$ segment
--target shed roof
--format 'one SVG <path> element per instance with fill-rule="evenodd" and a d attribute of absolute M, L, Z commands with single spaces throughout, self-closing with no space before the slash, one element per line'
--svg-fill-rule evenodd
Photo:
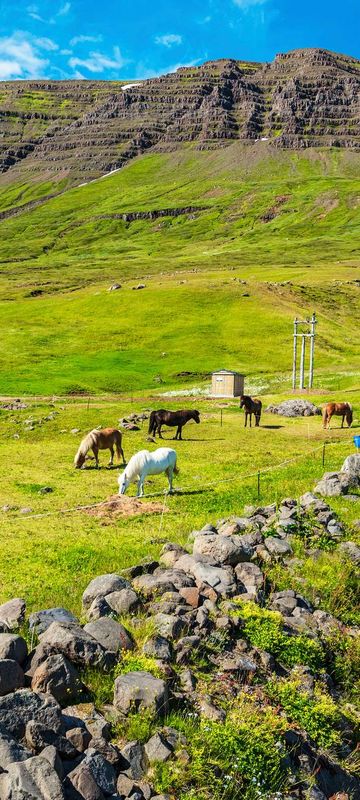
<path fill-rule="evenodd" d="M 221 369 L 223 370 L 217 370 L 212 373 L 213 374 L 219 374 L 238 375 L 244 375 L 244 373 L 239 373 L 241 372 L 225 369 Z"/>

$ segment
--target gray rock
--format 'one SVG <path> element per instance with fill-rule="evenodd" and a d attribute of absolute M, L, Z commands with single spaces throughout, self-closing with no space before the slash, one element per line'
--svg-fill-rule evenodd
<path fill-rule="evenodd" d="M 0 659 L 9 659 L 17 661 L 20 665 L 24 662 L 27 655 L 27 645 L 25 640 L 20 636 L 16 634 L 6 633 L 0 633 Z"/>
<path fill-rule="evenodd" d="M 200 697 L 198 702 L 199 707 L 200 715 L 206 719 L 217 722 L 224 722 L 226 717 L 225 710 L 217 708 L 214 704 L 204 697 Z"/>
<path fill-rule="evenodd" d="M 335 472 L 331 472 L 329 473 L 325 473 L 315 488 L 315 492 L 323 496 L 337 496 L 346 495 L 353 484 L 353 479 L 349 473 Z"/>
<path fill-rule="evenodd" d="M 76 749 L 72 743 L 64 736 L 51 730 L 47 726 L 40 723 L 33 719 L 26 724 L 25 735 L 25 743 L 34 753 L 39 754 L 45 747 L 50 745 L 54 746 L 62 759 L 74 759 L 78 754 Z"/>
<path fill-rule="evenodd" d="M 42 749 L 41 753 L 41 757 L 47 760 L 51 766 L 56 772 L 61 781 L 64 776 L 64 771 L 61 759 L 57 752 L 56 748 L 52 745 L 49 745 Z"/>
<path fill-rule="evenodd" d="M 41 644 L 56 652 L 63 654 L 70 661 L 81 666 L 100 666 L 104 664 L 105 657 L 105 653 L 104 649 L 99 642 L 78 625 L 69 623 L 63 623 L 53 622 L 45 632 L 40 637 Z"/>
<path fill-rule="evenodd" d="M 0 795 L 3 800 L 64 800 L 64 796 L 60 780 L 55 770 L 46 759 L 40 756 L 36 756 L 23 761 L 17 762 L 9 765 L 6 772 L 0 775 Z"/>
<path fill-rule="evenodd" d="M 155 576 L 151 574 L 145 574 L 137 577 L 133 580 L 133 585 L 136 590 L 141 593 L 144 597 L 149 598 L 155 595 L 160 595 L 170 591 L 171 592 L 175 591 L 175 586 L 173 582 L 165 576 L 163 578 L 162 574 Z"/>
<path fill-rule="evenodd" d="M 159 660 L 167 662 L 171 660 L 172 654 L 170 642 L 164 636 L 158 635 L 154 635 L 147 640 L 144 644 L 142 649 L 144 654 Z"/>
<path fill-rule="evenodd" d="M 195 635 L 184 637 L 178 641 L 175 647 L 176 655 L 176 662 L 180 664 L 187 662 L 189 658 L 200 645 L 201 644 L 201 640 L 200 636 Z"/>
<path fill-rule="evenodd" d="M 0 659 L 0 695 L 2 696 L 21 688 L 24 686 L 25 678 L 23 670 L 17 661 L 9 659 Z"/>
<path fill-rule="evenodd" d="M 195 690 L 196 686 L 196 680 L 192 672 L 188 669 L 183 669 L 179 674 L 179 679 L 180 685 L 183 691 L 187 694 L 191 694 Z"/>
<path fill-rule="evenodd" d="M 354 485 L 360 485 L 360 453 L 355 453 L 348 456 L 345 460 L 341 468 L 341 472 L 349 474 L 354 481 Z"/>
<path fill-rule="evenodd" d="M 112 610 L 117 614 L 126 614 L 135 610 L 139 604 L 139 600 L 138 596 L 134 590 L 129 588 L 126 588 L 119 591 L 112 592 L 104 598 Z"/>
<path fill-rule="evenodd" d="M 126 744 L 121 750 L 121 754 L 127 766 L 123 767 L 122 771 L 130 778 L 137 780 L 142 778 L 148 767 L 148 761 L 144 746 L 139 741 L 133 741 Z"/>
<path fill-rule="evenodd" d="M 7 730 L 1 726 L 0 729 L 0 770 L 3 770 L 7 768 L 10 763 L 24 761 L 32 756 L 32 753 L 10 736 Z"/>
<path fill-rule="evenodd" d="M 139 790 L 137 783 L 133 783 L 135 782 L 125 774 L 121 773 L 118 777 L 117 784 L 117 790 L 121 798 L 127 798 L 129 797 L 134 798 Z"/>
<path fill-rule="evenodd" d="M 272 556 L 279 557 L 283 557 L 287 555 L 291 555 L 293 552 L 291 545 L 285 540 L 274 537 L 267 537 L 264 543 L 267 550 Z"/>
<path fill-rule="evenodd" d="M 139 671 L 137 672 L 130 672 L 124 675 L 120 675 L 115 681 L 114 690 L 114 706 L 125 715 L 129 713 L 132 708 L 141 709 L 151 709 L 159 715 L 165 715 L 168 710 L 168 687 L 164 680 L 157 678 L 145 671 Z"/>
<path fill-rule="evenodd" d="M 124 766 L 122 757 L 120 749 L 116 745 L 112 744 L 106 740 L 102 737 L 95 737 L 91 739 L 90 748 L 99 753 L 114 767 L 116 772 Z"/>
<path fill-rule="evenodd" d="M 235 568 L 236 579 L 241 582 L 245 587 L 247 591 L 257 590 L 263 587 L 264 583 L 264 575 L 258 566 L 251 562 L 237 564 Z"/>
<path fill-rule="evenodd" d="M 9 631 L 18 629 L 23 622 L 25 617 L 26 605 L 25 601 L 19 597 L 0 605 L 0 623 L 3 623 Z"/>
<path fill-rule="evenodd" d="M 198 557 L 187 555 L 182 557 L 176 562 L 175 567 L 189 572 L 195 579 L 197 586 L 202 586 L 202 584 L 206 584 L 211 587 L 220 595 L 231 596 L 236 594 L 236 585 L 235 576 L 231 568 L 213 566 L 207 563 Z"/>
<path fill-rule="evenodd" d="M 200 535 L 195 538 L 193 549 L 193 555 L 208 556 L 216 565 L 235 565 L 241 562 L 250 561 L 253 551 L 250 547 L 245 547 L 240 540 L 239 542 L 236 536 L 225 536 L 214 534 L 204 535 Z"/>
<path fill-rule="evenodd" d="M 86 753 L 84 762 L 89 768 L 97 785 L 106 796 L 114 793 L 116 789 L 116 774 L 113 766 L 106 760 L 102 754 L 97 752 L 94 748 L 89 748 Z"/>
<path fill-rule="evenodd" d="M 160 733 L 156 733 L 151 737 L 145 745 L 145 752 L 148 760 L 150 764 L 168 761 L 172 754 L 172 749 L 169 745 L 164 736 Z"/>
<path fill-rule="evenodd" d="M 61 704 L 65 704 L 72 700 L 76 700 L 81 694 L 83 686 L 76 669 L 62 654 L 54 654 L 45 659 L 35 670 L 32 678 L 31 687 L 33 691 L 50 694 Z"/>
<path fill-rule="evenodd" d="M 153 621 L 157 632 L 161 636 L 170 640 L 178 638 L 182 633 L 186 627 L 186 622 L 181 617 L 160 612 L 153 617 Z"/>
<path fill-rule="evenodd" d="M 66 794 L 66 798 L 70 798 L 70 800 L 104 800 L 104 795 L 100 788 L 97 784 L 95 780 L 89 765 L 83 761 L 74 768 L 68 775 L 65 781 Z"/>
<path fill-rule="evenodd" d="M 103 738 L 109 740 L 111 733 L 111 725 L 96 709 L 93 703 L 83 703 L 77 705 L 66 707 L 63 711 L 62 718 L 67 731 L 79 725 L 86 727 L 92 737 L 96 739 Z"/>
<path fill-rule="evenodd" d="M 355 543 L 351 541 L 346 541 L 339 544 L 339 548 L 340 552 L 341 552 L 355 564 L 360 567 L 360 547 Z"/>
<path fill-rule="evenodd" d="M 85 727 L 78 726 L 66 731 L 66 737 L 76 749 L 79 752 L 84 752 L 89 746 L 91 741 L 99 741 L 97 740 L 92 740 L 91 734 L 89 732 Z"/>
<path fill-rule="evenodd" d="M 117 654 L 123 650 L 125 651 L 134 649 L 134 643 L 130 635 L 123 625 L 117 622 L 113 619 L 109 617 L 104 617 L 86 624 L 83 630 L 100 643 L 104 650 Z"/>
<path fill-rule="evenodd" d="M 83 606 L 86 610 L 89 609 L 95 598 L 100 596 L 105 597 L 112 592 L 119 591 L 126 588 L 131 588 L 129 582 L 119 575 L 115 573 L 101 575 L 95 578 L 88 584 L 83 594 L 82 600 Z"/>
<path fill-rule="evenodd" d="M 59 705 L 52 696 L 39 693 L 35 693 L 29 689 L 22 689 L 0 698 L 0 725 L 6 728 L 10 735 L 17 739 L 23 739 L 25 732 L 25 727 L 28 721 L 34 718 L 56 732 L 61 732 L 62 726 L 61 710 Z"/>
<path fill-rule="evenodd" d="M 95 598 L 87 612 L 87 618 L 89 621 L 96 620 L 100 619 L 102 617 L 108 616 L 113 614 L 113 610 L 109 605 L 104 597 L 100 596 Z"/>
<path fill-rule="evenodd" d="M 164 569 L 160 568 L 156 568 L 153 574 L 154 577 L 161 577 L 162 579 L 169 580 L 174 586 L 177 591 L 183 588 L 188 588 L 193 587 L 194 583 L 193 579 L 182 570 L 175 569 L 175 568 L 162 570 Z"/>
<path fill-rule="evenodd" d="M 277 405 L 270 405 L 266 408 L 266 412 L 268 412 L 287 417 L 297 417 L 306 416 L 321 415 L 321 409 L 310 402 L 304 399 L 297 398 L 284 401 Z"/>

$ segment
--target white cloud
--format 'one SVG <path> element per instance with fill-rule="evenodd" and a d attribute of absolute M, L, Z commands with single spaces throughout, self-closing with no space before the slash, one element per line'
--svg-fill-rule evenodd
<path fill-rule="evenodd" d="M 94 43 L 102 41 L 102 36 L 100 35 L 96 36 L 84 35 L 79 35 L 72 38 L 69 43 L 71 46 L 75 46 L 79 43 L 89 42 L 93 42 Z"/>
<path fill-rule="evenodd" d="M 120 69 L 128 62 L 121 55 L 119 47 L 113 47 L 113 58 L 101 52 L 90 52 L 88 58 L 83 59 L 76 57 L 70 58 L 68 63 L 72 69 L 76 69 L 77 67 L 81 67 L 93 73 L 101 73 L 107 69 Z"/>
<path fill-rule="evenodd" d="M 72 55 L 73 51 L 70 49 L 64 48 L 66 49 L 62 49 L 58 52 L 62 55 L 67 56 Z"/>
<path fill-rule="evenodd" d="M 30 17 L 36 20 L 41 22 L 46 23 L 45 19 L 41 17 L 38 6 L 34 5 L 31 5 L 27 7 L 27 11 Z"/>
<path fill-rule="evenodd" d="M 34 78 L 38 78 L 44 75 L 44 71 L 50 62 L 46 59 L 42 58 L 38 51 L 38 46 L 29 34 L 17 30 L 12 36 L 0 38 L 0 79 L 3 80 Z"/>
<path fill-rule="evenodd" d="M 234 4 L 242 10 L 246 11 L 257 6 L 261 6 L 265 4 L 268 0 L 233 0 Z"/>
<path fill-rule="evenodd" d="M 71 3 L 70 2 L 66 2 L 63 6 L 61 6 L 56 15 L 57 16 L 66 16 L 69 12 L 71 7 Z"/>
<path fill-rule="evenodd" d="M 45 37 L 34 38 L 34 44 L 39 48 L 51 52 L 49 51 L 54 51 L 58 50 L 58 46 L 52 39 Z"/>
<path fill-rule="evenodd" d="M 188 68 L 196 66 L 204 60 L 203 57 L 186 63 L 178 63 L 170 65 L 159 70 L 154 70 L 147 67 L 141 62 L 137 65 L 136 74 L 136 78 L 143 80 L 159 77 L 163 75 L 176 72 L 179 68 Z"/>
<path fill-rule="evenodd" d="M 162 45 L 168 48 L 170 48 L 175 45 L 180 45 L 182 42 L 182 36 L 177 34 L 168 34 L 164 35 L 155 37 L 155 43 L 158 45 Z"/>

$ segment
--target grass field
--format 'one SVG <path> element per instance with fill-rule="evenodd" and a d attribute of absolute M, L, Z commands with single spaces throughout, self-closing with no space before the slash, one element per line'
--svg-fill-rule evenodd
<path fill-rule="evenodd" d="M 166 500 L 166 513 L 114 519 L 92 517 L 86 512 L 58 513 L 62 510 L 104 501 L 117 492 L 118 469 L 105 469 L 108 454 L 102 453 L 100 472 L 94 469 L 74 470 L 72 461 L 80 438 L 94 426 L 116 425 L 121 415 L 153 406 L 159 402 L 155 397 L 131 401 L 93 400 L 88 409 L 86 402 L 76 401 L 32 404 L 21 412 L 2 411 L 0 418 L 0 454 L 2 469 L 0 507 L 10 506 L 9 510 L 1 512 L 2 546 L 1 577 L 1 599 L 24 595 L 31 609 L 64 604 L 79 614 L 82 591 L 92 577 L 103 572 L 118 571 L 143 558 L 158 556 L 163 540 L 186 541 L 191 530 L 227 515 L 241 514 L 245 504 L 279 501 L 285 496 L 296 496 L 313 487 L 314 481 L 322 475 L 322 444 L 327 441 L 325 468 L 329 470 L 339 468 L 345 456 L 354 449 L 352 438 L 359 423 L 359 405 L 355 406 L 354 430 L 340 430 L 337 423 L 329 433 L 322 431 L 321 418 L 287 419 L 264 413 L 260 429 L 243 429 L 243 417 L 235 403 L 225 403 L 222 427 L 219 402 L 205 400 L 195 401 L 201 411 L 202 422 L 200 426 L 190 423 L 184 430 L 185 440 L 176 444 L 180 473 L 176 480 L 177 493 Z M 146 446 L 147 424 L 141 431 L 124 433 L 124 449 L 126 458 Z M 355 518 L 359 516 L 358 504 L 345 499 L 334 501 L 334 507 L 350 528 Z M 164 477 L 157 477 L 145 486 L 148 499 L 163 499 Z M 307 578 L 311 592 L 323 591 L 330 604 L 329 582 L 322 590 L 313 574 Z M 334 555 L 324 553 L 324 570 L 334 569 Z M 257 497 L 257 470 L 263 470 L 260 479 L 260 501 Z M 335 569 L 329 579 L 337 584 L 341 577 Z M 52 493 L 41 495 L 38 491 L 45 486 L 51 487 Z M 32 432 L 25 420 L 34 420 Z M 45 420 L 55 409 L 55 419 Z M 276 468 L 289 458 L 295 460 Z M 71 433 L 72 428 L 81 428 L 79 433 Z M 323 573 L 318 566 L 318 580 Z M 264 397 L 265 404 L 273 397 Z"/>

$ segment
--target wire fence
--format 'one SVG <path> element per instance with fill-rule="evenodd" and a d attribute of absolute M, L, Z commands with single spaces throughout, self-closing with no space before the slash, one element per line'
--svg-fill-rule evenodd
<path fill-rule="evenodd" d="M 272 473 L 300 460 L 305 459 L 313 455 L 322 451 L 322 465 L 325 466 L 326 449 L 330 447 L 343 446 L 349 447 L 350 440 L 341 440 L 343 441 L 324 442 L 317 447 L 304 452 L 276 464 L 260 468 L 250 473 L 242 473 L 238 474 L 234 473 L 230 477 L 216 480 L 206 483 L 201 483 L 201 491 L 205 491 L 216 486 L 234 482 L 239 480 L 244 481 L 253 478 L 257 478 L 258 500 L 260 497 L 260 481 L 262 475 Z M 102 507 L 113 506 L 114 502 L 114 498 L 108 501 L 99 501 L 95 503 L 83 505 L 78 505 L 72 508 L 58 509 L 41 513 L 17 514 L 7 516 L 8 521 L 25 521 L 41 519 L 54 516 L 72 514 L 86 511 Z M 183 487 L 175 492 L 179 494 L 193 491 L 199 488 L 199 479 L 196 483 Z M 146 499 L 163 496 L 163 492 L 150 493 L 146 495 Z M 166 498 L 165 497 L 161 513 L 160 528 L 161 529 L 165 507 Z"/>

